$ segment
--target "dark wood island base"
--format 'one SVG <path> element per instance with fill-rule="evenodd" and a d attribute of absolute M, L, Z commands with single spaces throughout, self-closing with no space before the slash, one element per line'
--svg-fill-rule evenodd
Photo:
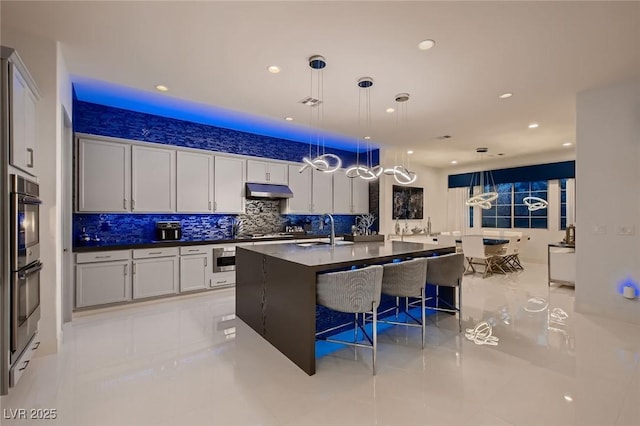
<path fill-rule="evenodd" d="M 391 262 L 395 259 L 405 259 L 451 253 L 456 252 L 454 247 L 394 241 L 332 246 L 322 244 L 302 247 L 294 243 L 285 244 L 238 247 L 236 254 L 236 315 L 309 375 L 315 374 L 316 367 L 315 352 L 316 315 L 316 277 L 318 273 Z"/>

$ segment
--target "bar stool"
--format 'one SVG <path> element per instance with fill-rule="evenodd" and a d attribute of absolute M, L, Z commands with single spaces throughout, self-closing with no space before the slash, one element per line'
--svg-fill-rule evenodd
<path fill-rule="evenodd" d="M 464 262 L 464 253 L 454 253 L 450 254 L 430 257 L 427 258 L 427 265 L 426 284 L 436 286 L 436 307 L 427 307 L 430 309 L 458 314 L 459 326 L 459 331 L 462 331 L 461 322 L 461 312 L 462 304 L 461 300 L 462 294 L 461 284 L 465 269 Z M 456 305 L 454 297 L 454 305 L 449 304 L 447 301 L 440 298 L 439 291 L 439 286 L 452 287 L 457 289 L 457 296 L 458 302 Z M 441 308 L 438 306 L 441 302 L 448 306 L 447 308 Z"/>
<path fill-rule="evenodd" d="M 382 323 L 414 327 L 420 327 L 422 332 L 422 347 L 424 350 L 426 335 L 425 292 L 425 285 L 427 273 L 427 261 L 424 257 L 396 263 L 385 264 L 382 280 L 382 294 L 396 297 L 396 318 L 398 311 L 398 302 L 401 297 L 405 298 L 405 304 L 404 315 L 414 322 L 406 322 L 386 320 L 379 320 L 378 322 Z M 408 298 L 420 298 L 421 319 L 416 318 L 408 312 L 409 303 Z"/>
<path fill-rule="evenodd" d="M 316 338 L 325 341 L 359 347 L 364 347 L 372 350 L 372 365 L 373 375 L 376 375 L 377 331 L 377 309 L 380 303 L 383 272 L 383 267 L 378 265 L 353 270 L 318 274 L 316 289 L 317 304 L 336 311 L 355 314 L 355 330 L 353 342 L 321 337 L 326 331 L 316 333 Z M 369 312 L 372 316 L 372 337 L 365 331 L 364 324 L 359 323 L 359 313 L 365 314 Z M 359 327 L 368 343 L 357 343 L 357 331 Z"/>

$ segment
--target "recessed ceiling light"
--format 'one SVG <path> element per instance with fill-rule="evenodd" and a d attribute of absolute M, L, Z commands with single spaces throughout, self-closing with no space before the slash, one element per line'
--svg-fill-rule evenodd
<path fill-rule="evenodd" d="M 537 123 L 530 123 L 528 126 L 529 130 L 530 129 L 538 128 L 539 126 L 539 124 Z"/>
<path fill-rule="evenodd" d="M 372 138 L 369 136 L 364 136 L 365 141 L 366 140 L 370 140 Z"/>
<path fill-rule="evenodd" d="M 386 111 L 388 113 L 392 113 L 396 110 L 393 108 L 387 108 Z"/>
<path fill-rule="evenodd" d="M 573 400 L 573 398 L 569 395 L 564 395 L 564 399 L 568 402 L 572 402 Z"/>
<path fill-rule="evenodd" d="M 408 150 L 407 153 L 409 155 L 411 155 L 415 152 L 412 150 Z"/>
<path fill-rule="evenodd" d="M 288 121 L 293 121 L 293 117 L 285 117 L 285 120 Z"/>
<path fill-rule="evenodd" d="M 435 41 L 430 39 L 426 39 L 418 43 L 418 48 L 421 50 L 428 50 L 435 46 Z"/>
<path fill-rule="evenodd" d="M 563 146 L 567 147 L 572 145 L 572 143 L 570 142 L 566 142 L 562 144 Z"/>
<path fill-rule="evenodd" d="M 513 96 L 513 93 L 507 92 L 498 96 L 500 100 L 501 99 L 507 99 Z"/>
<path fill-rule="evenodd" d="M 451 164 L 457 164 L 458 163 L 457 160 L 453 160 L 452 159 Z"/>
<path fill-rule="evenodd" d="M 280 72 L 280 68 L 279 67 L 275 65 L 272 65 L 267 68 L 270 73 L 276 74 Z"/>
<path fill-rule="evenodd" d="M 167 86 L 159 84 L 155 86 L 156 90 L 160 91 L 161 92 L 167 92 L 169 90 Z"/>

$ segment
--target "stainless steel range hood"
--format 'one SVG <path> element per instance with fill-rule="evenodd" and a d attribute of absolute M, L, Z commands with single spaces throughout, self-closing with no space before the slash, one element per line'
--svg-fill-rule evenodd
<path fill-rule="evenodd" d="M 293 198 L 293 194 L 290 188 L 286 185 L 267 184 L 259 183 L 246 183 L 246 197 L 249 198 L 278 199 Z"/>

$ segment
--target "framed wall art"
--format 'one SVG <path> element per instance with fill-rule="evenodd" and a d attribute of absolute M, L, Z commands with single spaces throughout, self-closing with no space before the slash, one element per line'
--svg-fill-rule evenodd
<path fill-rule="evenodd" d="M 424 209 L 423 202 L 423 188 L 415 187 L 409 187 L 393 185 L 393 206 L 392 219 L 423 219 L 423 213 Z"/>

